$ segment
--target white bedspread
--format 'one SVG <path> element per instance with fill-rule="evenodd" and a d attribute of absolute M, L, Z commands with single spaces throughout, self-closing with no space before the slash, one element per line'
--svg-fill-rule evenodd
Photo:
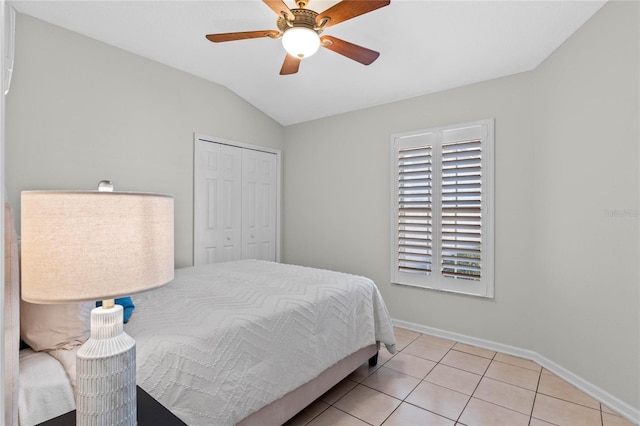
<path fill-rule="evenodd" d="M 384 343 L 390 351 L 395 352 L 395 340 L 388 312 L 377 289 L 371 280 L 357 276 L 303 267 L 251 260 L 209 265 L 176 270 L 175 280 L 164 287 L 132 296 L 137 309 L 124 330 L 136 339 L 137 351 L 138 384 L 190 425 L 232 425 L 260 408 L 310 380 L 345 356 L 377 341 Z"/>
<path fill-rule="evenodd" d="M 20 368 L 19 377 L 20 388 L 18 400 L 19 414 L 19 421 L 21 426 L 32 426 L 75 409 L 75 402 L 72 388 L 63 366 L 55 359 L 46 352 L 35 352 L 30 349 L 20 350 L 19 357 Z"/>

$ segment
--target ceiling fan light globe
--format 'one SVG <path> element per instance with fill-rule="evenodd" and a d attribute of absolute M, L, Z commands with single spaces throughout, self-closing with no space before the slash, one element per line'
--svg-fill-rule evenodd
<path fill-rule="evenodd" d="M 293 27 L 284 32 L 282 39 L 283 45 L 288 54 L 301 59 L 309 57 L 316 53 L 320 45 L 320 39 L 318 33 L 312 29 L 304 27 Z"/>

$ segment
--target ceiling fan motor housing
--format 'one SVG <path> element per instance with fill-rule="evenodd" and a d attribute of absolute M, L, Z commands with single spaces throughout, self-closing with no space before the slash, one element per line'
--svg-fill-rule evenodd
<path fill-rule="evenodd" d="M 290 28 L 295 27 L 306 27 L 319 33 L 322 31 L 318 27 L 316 23 L 316 18 L 318 13 L 312 10 L 308 9 L 296 8 L 298 9 L 290 9 L 295 18 L 293 21 L 289 21 L 282 17 L 278 18 L 277 26 L 283 33 Z"/>

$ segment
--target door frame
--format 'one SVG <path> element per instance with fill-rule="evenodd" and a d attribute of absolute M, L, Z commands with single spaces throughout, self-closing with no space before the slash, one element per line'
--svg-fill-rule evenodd
<path fill-rule="evenodd" d="M 192 265 L 195 265 L 195 255 L 198 239 L 196 225 L 196 218 L 197 192 L 196 187 L 198 180 L 196 162 L 196 144 L 200 141 L 220 144 L 263 152 L 277 155 L 276 156 L 276 235 L 275 247 L 276 262 L 281 262 L 281 237 L 282 233 L 281 220 L 282 202 L 281 204 L 282 181 L 282 150 L 227 139 L 219 137 L 205 135 L 200 133 L 194 132 L 193 141 L 193 201 L 192 208 L 193 212 L 192 223 L 193 234 L 192 257 Z"/>

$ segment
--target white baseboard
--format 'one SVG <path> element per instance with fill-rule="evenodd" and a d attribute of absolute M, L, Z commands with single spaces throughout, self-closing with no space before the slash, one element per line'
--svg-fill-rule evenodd
<path fill-rule="evenodd" d="M 640 411 L 636 408 L 619 399 L 602 389 L 587 381 L 563 367 L 536 352 L 529 350 L 496 342 L 447 331 L 401 320 L 393 319 L 392 323 L 396 326 L 421 333 L 428 334 L 487 349 L 531 360 L 535 362 L 552 373 L 565 380 L 592 397 L 635 424 L 640 424 Z"/>

